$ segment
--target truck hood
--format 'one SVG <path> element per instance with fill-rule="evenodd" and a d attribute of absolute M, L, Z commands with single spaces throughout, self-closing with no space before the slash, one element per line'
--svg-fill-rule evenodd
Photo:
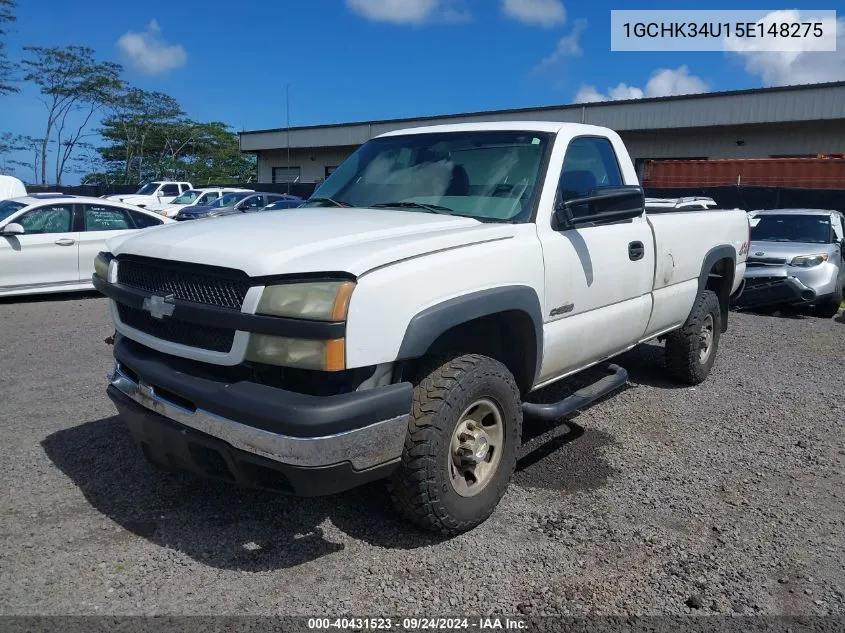
<path fill-rule="evenodd" d="M 442 250 L 513 237 L 514 225 L 484 223 L 468 218 L 408 211 L 373 209 L 305 208 L 276 213 L 241 214 L 223 217 L 210 222 L 183 222 L 120 236 L 107 241 L 107 248 L 115 255 L 129 254 L 178 261 L 235 268 L 254 276 L 317 272 L 347 272 L 357 276 L 380 266 Z"/>
<path fill-rule="evenodd" d="M 751 241 L 749 249 L 748 256 L 752 258 L 773 258 L 790 260 L 794 257 L 826 253 L 833 253 L 838 247 L 832 244 L 793 242 Z"/>

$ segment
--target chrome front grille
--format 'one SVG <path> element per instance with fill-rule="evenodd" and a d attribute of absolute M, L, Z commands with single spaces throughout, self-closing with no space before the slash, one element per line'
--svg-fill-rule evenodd
<path fill-rule="evenodd" d="M 170 318 L 158 320 L 153 317 L 147 311 L 119 304 L 117 308 L 120 321 L 127 326 L 159 339 L 178 344 L 205 350 L 224 353 L 230 352 L 233 344 L 235 331 L 231 329 L 198 325 Z"/>

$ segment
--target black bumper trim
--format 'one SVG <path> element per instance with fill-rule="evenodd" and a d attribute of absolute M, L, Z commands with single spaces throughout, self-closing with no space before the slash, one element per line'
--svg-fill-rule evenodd
<path fill-rule="evenodd" d="M 139 376 L 143 382 L 170 392 L 188 401 L 198 408 L 249 426 L 292 437 L 318 437 L 332 435 L 365 427 L 377 422 L 408 414 L 411 408 L 412 386 L 406 382 L 360 391 L 330 396 L 315 396 L 302 394 L 252 382 L 227 382 L 194 376 L 172 368 L 168 362 L 168 356 L 140 345 L 124 337 L 118 337 L 114 345 L 114 357 L 123 365 Z"/>
<path fill-rule="evenodd" d="M 744 279 L 745 284 L 742 294 L 731 304 L 739 308 L 749 308 L 779 305 L 791 305 L 795 306 L 812 303 L 816 298 L 815 293 L 792 277 L 785 277 L 757 278 L 753 277 Z M 813 294 L 806 297 L 802 293 Z"/>
<path fill-rule="evenodd" d="M 139 405 L 116 389 L 110 388 L 108 394 L 114 403 L 144 457 L 155 466 L 168 470 L 178 470 L 191 472 L 202 477 L 230 482 L 244 487 L 267 489 L 278 492 L 308 497 L 329 495 L 345 491 L 388 476 L 398 467 L 398 460 L 368 470 L 356 471 L 349 462 L 319 467 L 303 467 L 280 463 L 236 448 L 221 440 L 181 425 Z"/>
<path fill-rule="evenodd" d="M 174 312 L 168 318 L 203 326 L 209 326 L 292 338 L 315 339 L 325 340 L 345 337 L 346 322 L 326 322 L 251 314 L 229 309 L 176 299 L 174 303 Z M 111 299 L 137 309 L 143 309 L 144 300 L 152 296 L 151 293 L 139 290 L 120 284 L 107 282 L 94 273 L 92 280 L 95 289 Z"/>

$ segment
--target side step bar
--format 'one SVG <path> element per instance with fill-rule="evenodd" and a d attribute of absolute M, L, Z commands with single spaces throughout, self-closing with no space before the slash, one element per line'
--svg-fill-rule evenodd
<path fill-rule="evenodd" d="M 540 404 L 526 402 L 522 405 L 524 416 L 547 421 L 556 421 L 588 406 L 600 398 L 620 388 L 626 384 L 628 377 L 627 370 L 615 364 L 609 364 L 606 369 L 610 373 L 596 382 L 581 389 L 560 401 L 554 403 Z"/>

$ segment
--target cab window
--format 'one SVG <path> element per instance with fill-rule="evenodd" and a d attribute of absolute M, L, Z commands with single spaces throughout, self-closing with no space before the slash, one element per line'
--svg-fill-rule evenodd
<path fill-rule="evenodd" d="M 588 196 L 597 189 L 624 185 L 616 155 L 611 143 L 608 139 L 600 137 L 578 137 L 571 141 L 565 155 L 558 191 L 558 200 L 569 200 Z M 586 213 L 586 206 L 579 213 Z"/>

